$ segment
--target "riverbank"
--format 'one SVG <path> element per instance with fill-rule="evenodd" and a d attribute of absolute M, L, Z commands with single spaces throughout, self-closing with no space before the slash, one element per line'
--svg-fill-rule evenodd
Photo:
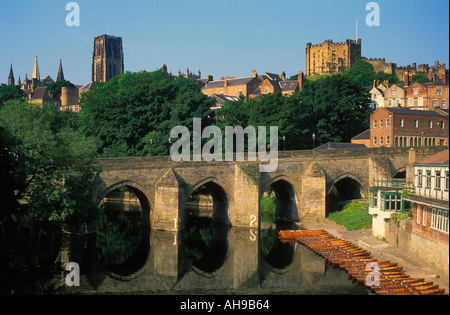
<path fill-rule="evenodd" d="M 373 236 L 371 228 L 354 231 L 348 231 L 342 226 L 336 224 L 332 221 L 325 218 L 310 218 L 301 220 L 298 224 L 302 228 L 310 230 L 324 230 L 338 238 L 349 241 L 358 246 L 369 251 L 375 259 L 382 260 L 388 260 L 397 263 L 404 268 L 405 273 L 414 278 L 423 278 L 427 281 L 432 282 L 439 286 L 441 289 L 445 289 L 446 294 L 449 294 L 449 280 L 436 276 L 436 272 L 428 267 L 419 263 L 410 257 L 405 255 L 391 245 Z"/>

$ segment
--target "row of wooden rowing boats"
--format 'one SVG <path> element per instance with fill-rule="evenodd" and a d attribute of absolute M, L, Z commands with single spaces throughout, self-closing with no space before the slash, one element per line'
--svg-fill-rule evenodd
<path fill-rule="evenodd" d="M 323 230 L 287 230 L 279 232 L 279 237 L 282 241 L 289 242 L 297 242 L 307 247 L 325 259 L 331 264 L 347 271 L 351 278 L 359 284 L 364 285 L 375 293 L 381 295 L 440 295 L 445 294 L 445 290 L 439 289 L 439 286 L 418 278 L 412 278 L 404 272 L 403 268 L 396 263 L 388 261 L 379 261 L 373 258 L 369 252 L 347 241 L 337 238 Z"/>

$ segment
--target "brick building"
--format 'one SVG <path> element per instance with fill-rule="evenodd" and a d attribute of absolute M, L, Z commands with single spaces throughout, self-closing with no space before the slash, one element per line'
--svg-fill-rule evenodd
<path fill-rule="evenodd" d="M 223 95 L 231 97 L 238 97 L 243 96 L 246 98 L 254 98 L 266 94 L 271 94 L 279 92 L 286 96 L 291 95 L 302 89 L 304 76 L 302 71 L 299 71 L 298 80 L 286 80 L 286 75 L 283 71 L 281 75 L 270 73 L 266 73 L 260 76 L 254 69 L 251 76 L 242 78 L 228 77 L 215 81 L 209 79 L 201 83 L 200 85 L 202 93 L 210 97 L 214 95 Z"/>
<path fill-rule="evenodd" d="M 346 42 L 335 43 L 331 40 L 327 40 L 321 44 L 314 45 L 311 43 L 307 43 L 306 52 L 306 76 L 319 75 L 326 74 L 341 73 L 352 66 L 361 58 L 361 38 L 356 41 L 348 39 Z"/>
<path fill-rule="evenodd" d="M 449 149 L 439 153 L 426 159 L 413 164 L 414 170 L 414 189 L 409 196 L 404 199 L 412 203 L 413 213 L 412 232 L 428 242 L 431 248 L 432 253 L 422 255 L 424 259 L 440 267 L 447 272 L 447 278 L 449 267 L 448 263 L 449 247 L 449 174 Z"/>
<path fill-rule="evenodd" d="M 449 121 L 448 110 L 425 111 L 413 110 L 406 108 L 380 108 L 371 115 L 370 120 L 370 147 L 384 147 L 433 146 L 448 146 L 448 125 Z"/>

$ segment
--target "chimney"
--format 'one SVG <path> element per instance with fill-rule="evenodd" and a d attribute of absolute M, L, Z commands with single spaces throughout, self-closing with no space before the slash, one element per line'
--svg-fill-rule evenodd
<path fill-rule="evenodd" d="M 224 87 L 227 87 L 228 85 L 228 81 L 226 78 L 224 81 Z"/>
<path fill-rule="evenodd" d="M 404 81 L 403 83 L 405 87 L 408 87 L 409 85 L 409 73 L 407 72 L 406 71 L 403 75 L 403 81 Z"/>
<path fill-rule="evenodd" d="M 225 77 L 221 77 L 221 81 L 225 80 Z"/>
<path fill-rule="evenodd" d="M 442 74 L 442 79 L 443 83 L 446 83 L 447 77 L 446 78 L 446 74 L 445 70 Z"/>
<path fill-rule="evenodd" d="M 213 81 L 213 76 L 212 75 L 208 75 L 207 80 L 207 82 L 209 82 Z"/>
<path fill-rule="evenodd" d="M 163 63 L 162 70 L 163 72 L 167 72 L 167 66 L 164 64 Z"/>
<path fill-rule="evenodd" d="M 284 71 L 282 71 L 281 76 L 280 76 L 284 82 L 285 80 L 286 82 L 286 72 Z"/>
<path fill-rule="evenodd" d="M 376 80 L 374 80 L 373 82 L 373 86 L 375 89 L 376 85 Z"/>
<path fill-rule="evenodd" d="M 252 70 L 252 77 L 257 77 L 258 75 L 256 71 L 257 70 Z"/>
<path fill-rule="evenodd" d="M 302 91 L 304 80 L 304 76 L 303 71 L 299 71 L 298 77 L 299 89 L 301 91 Z"/>

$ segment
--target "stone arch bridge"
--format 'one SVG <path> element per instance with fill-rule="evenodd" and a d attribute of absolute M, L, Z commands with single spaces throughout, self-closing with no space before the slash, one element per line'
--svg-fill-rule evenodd
<path fill-rule="evenodd" d="M 367 196 L 370 184 L 373 179 L 390 179 L 400 172 L 405 172 L 411 164 L 445 149 L 440 147 L 405 148 L 374 148 L 297 151 L 279 152 L 278 169 L 272 173 L 262 173 L 252 174 L 251 168 L 259 170 L 255 163 L 247 161 L 221 162 L 174 162 L 168 157 L 142 157 L 97 159 L 102 171 L 97 177 L 94 198 L 98 205 L 110 192 L 123 186 L 129 187 L 139 199 L 142 207 L 143 223 L 153 229 L 175 231 L 184 229 L 186 217 L 185 208 L 187 200 L 196 189 L 203 187 L 209 191 L 213 199 L 213 220 L 234 226 L 256 228 L 260 226 L 260 201 L 267 188 L 272 187 L 277 196 L 277 209 L 281 209 L 278 217 L 291 221 L 298 221 L 303 218 L 314 216 L 325 217 L 327 195 L 340 184 L 351 183 L 360 190 L 362 196 Z"/>

